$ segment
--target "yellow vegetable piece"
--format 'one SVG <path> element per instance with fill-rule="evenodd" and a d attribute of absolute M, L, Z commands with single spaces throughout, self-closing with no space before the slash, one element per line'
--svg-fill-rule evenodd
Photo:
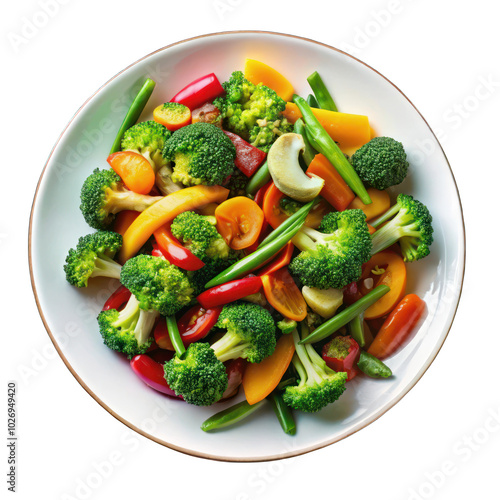
<path fill-rule="evenodd" d="M 178 215 L 183 212 L 196 209 L 210 203 L 220 203 L 228 198 L 229 190 L 220 186 L 211 186 L 197 185 L 191 187 L 185 188 L 167 195 L 144 211 L 137 217 L 123 235 L 123 244 L 120 252 L 118 256 L 118 260 L 123 263 L 136 254 L 158 228 L 171 221 Z"/>
<path fill-rule="evenodd" d="M 364 115 L 350 114 L 331 111 L 322 109 L 312 108 L 313 113 L 327 132 L 338 144 L 343 151 L 347 148 L 359 147 L 371 140 L 371 130 L 368 117 Z M 293 123 L 302 116 L 301 112 L 295 103 L 288 102 L 283 115 L 289 122 Z"/>
<path fill-rule="evenodd" d="M 266 358 L 259 363 L 249 363 L 246 368 L 243 378 L 242 383 L 246 398 L 249 404 L 252 405 L 262 400 L 266 397 L 276 388 L 289 365 L 293 356 L 295 349 L 292 334 L 282 335 L 277 342 L 275 350 L 272 355 Z"/>
<path fill-rule="evenodd" d="M 294 91 L 293 87 L 289 81 L 280 73 L 271 67 L 261 62 L 251 59 L 245 59 L 244 75 L 247 80 L 256 85 L 261 83 L 275 91 L 278 95 L 280 97 L 286 101 L 290 101 L 293 97 Z"/>
<path fill-rule="evenodd" d="M 372 188 L 368 188 L 367 191 L 372 201 L 370 205 L 365 205 L 357 195 L 347 208 L 348 209 L 361 209 L 365 214 L 368 222 L 369 221 L 385 213 L 391 206 L 389 194 L 385 191 Z"/>

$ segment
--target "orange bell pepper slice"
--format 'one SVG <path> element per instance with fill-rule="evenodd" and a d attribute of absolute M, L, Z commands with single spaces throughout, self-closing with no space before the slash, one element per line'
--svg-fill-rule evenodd
<path fill-rule="evenodd" d="M 118 213 L 115 218 L 113 230 L 117 233 L 121 234 L 123 236 L 126 231 L 130 226 L 135 219 L 139 216 L 140 212 L 132 210 L 125 210 Z"/>
<path fill-rule="evenodd" d="M 227 200 L 219 205 L 215 211 L 215 216 L 217 220 L 217 229 L 221 236 L 232 249 L 237 250 L 241 250 L 250 246 L 256 242 L 259 236 L 264 220 L 264 213 L 257 203 L 249 198 L 242 196 L 238 196 Z"/>
<path fill-rule="evenodd" d="M 383 284 L 390 287 L 390 291 L 382 297 L 365 311 L 364 318 L 369 320 L 381 317 L 389 313 L 403 297 L 405 293 L 407 275 L 405 264 L 401 256 L 390 250 L 386 250 L 376 254 L 364 265 L 361 279 L 361 283 L 368 278 L 373 278 L 373 288 Z M 384 270 L 383 274 L 373 274 L 372 270 Z"/>
<path fill-rule="evenodd" d="M 229 190 L 220 186 L 210 186 L 198 185 L 196 186 L 188 187 L 172 193 L 152 205 L 140 214 L 132 223 L 123 236 L 123 244 L 118 256 L 118 260 L 123 263 L 136 254 L 147 241 L 155 231 L 165 224 L 172 221 L 176 216 L 183 212 L 190 210 L 194 210 L 209 203 L 220 203 L 228 198 Z"/>
<path fill-rule="evenodd" d="M 276 388 L 287 369 L 292 359 L 295 349 L 292 334 L 284 335 L 278 339 L 275 350 L 271 355 L 259 363 L 249 363 L 246 368 L 243 378 L 242 383 L 246 398 L 248 403 L 252 405 L 262 400 L 266 397 Z"/>
<path fill-rule="evenodd" d="M 148 195 L 155 184 L 155 173 L 148 160 L 140 154 L 132 151 L 119 151 L 108 156 L 107 161 L 112 168 L 120 177 L 127 188 L 135 193 Z"/>
<path fill-rule="evenodd" d="M 307 315 L 307 305 L 303 297 L 301 292 L 286 267 L 282 268 L 270 274 L 266 274 L 261 276 L 264 294 L 270 305 L 287 318 L 297 321 L 302 321 Z"/>
<path fill-rule="evenodd" d="M 368 188 L 367 191 L 373 203 L 367 205 L 363 203 L 359 197 L 355 197 L 347 208 L 350 209 L 361 209 L 365 214 L 368 221 L 369 221 L 383 214 L 390 208 L 391 204 L 389 194 L 385 191 L 372 188 Z"/>
<path fill-rule="evenodd" d="M 288 101 L 292 99 L 294 92 L 293 86 L 283 75 L 273 68 L 259 61 L 247 58 L 245 61 L 244 70 L 244 74 L 245 78 L 255 85 L 261 83 L 275 91 L 283 100 Z"/>

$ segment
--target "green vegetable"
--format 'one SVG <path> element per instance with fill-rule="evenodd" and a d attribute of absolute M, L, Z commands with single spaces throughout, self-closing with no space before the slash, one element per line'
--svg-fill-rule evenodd
<path fill-rule="evenodd" d="M 387 378 L 391 376 L 392 372 L 390 368 L 377 358 L 363 350 L 360 350 L 360 357 L 357 365 L 362 372 L 369 376 L 373 378 Z"/>
<path fill-rule="evenodd" d="M 273 406 L 274 411 L 279 422 L 283 430 L 287 434 L 292 435 L 296 435 L 296 424 L 292 413 L 289 407 L 286 405 L 280 392 L 275 390 L 271 394 L 268 398 L 271 402 Z"/>
<path fill-rule="evenodd" d="M 121 265 L 112 259 L 122 246 L 122 235 L 109 231 L 99 231 L 79 238 L 76 249 L 70 249 L 66 258 L 66 263 L 64 267 L 67 281 L 71 284 L 78 287 L 86 287 L 90 278 L 101 276 L 119 279 L 120 277 Z"/>
<path fill-rule="evenodd" d="M 259 248 L 254 252 L 231 265 L 225 270 L 206 283 L 205 288 L 209 288 L 237 278 L 246 274 L 273 256 L 287 244 L 301 228 L 304 222 L 308 212 L 306 210 L 299 219 L 295 219 L 294 223 L 283 228 L 288 220 L 271 233 L 273 237 L 272 241 Z"/>
<path fill-rule="evenodd" d="M 175 315 L 165 317 L 166 321 L 167 329 L 171 343 L 178 356 L 182 356 L 185 353 L 186 349 L 183 343 L 178 327 Z"/>
<path fill-rule="evenodd" d="M 86 178 L 82 187 L 80 196 L 81 200 L 80 209 L 86 222 L 95 229 L 104 230 L 108 229 L 112 227 L 116 213 L 126 210 L 133 210 L 141 212 L 162 198 L 153 196 L 138 194 L 126 189 L 119 176 L 111 169 L 103 170 L 95 169 L 91 175 Z"/>
<path fill-rule="evenodd" d="M 203 431 L 207 432 L 220 429 L 234 424 L 246 418 L 261 408 L 266 404 L 266 399 L 265 399 L 251 406 L 246 400 L 242 401 L 213 415 L 202 423 L 201 428 Z"/>
<path fill-rule="evenodd" d="M 359 197 L 364 204 L 370 204 L 371 200 L 361 180 L 351 165 L 333 139 L 328 134 L 314 115 L 310 107 L 303 98 L 295 95 L 293 101 L 298 107 L 303 116 L 303 119 L 306 125 L 306 134 L 313 148 L 324 155 L 337 170 L 344 180 Z"/>
<path fill-rule="evenodd" d="M 282 115 L 287 103 L 277 95 L 275 91 L 262 84 L 254 85 L 246 79 L 241 71 L 234 71 L 227 82 L 221 83 L 227 95 L 215 99 L 213 103 L 220 111 L 223 122 L 223 128 L 237 134 L 254 146 L 267 152 L 276 138 L 283 134 L 292 130 L 292 126 Z"/>
<path fill-rule="evenodd" d="M 172 178 L 172 182 L 181 182 L 187 186 L 203 184 L 208 185 L 220 185 L 235 169 L 234 162 L 236 151 L 232 141 L 216 126 L 202 121 L 177 129 L 166 142 L 163 151 L 163 158 L 174 163 Z"/>
<path fill-rule="evenodd" d="M 137 152 L 147 158 L 153 164 L 155 171 L 166 165 L 167 161 L 163 158 L 162 153 L 166 140 L 170 137 L 171 133 L 166 127 L 152 120 L 138 123 L 130 128 L 125 132 L 121 142 L 121 149 Z"/>
<path fill-rule="evenodd" d="M 212 345 L 216 357 L 223 362 L 241 357 L 252 363 L 258 363 L 273 353 L 276 345 L 275 329 L 275 323 L 270 313 L 265 309 L 257 304 L 246 302 L 234 302 L 224 306 L 219 316 L 216 327 L 228 330 L 223 337 Z"/>
<path fill-rule="evenodd" d="M 307 79 L 307 80 L 310 85 L 319 106 L 315 106 L 320 108 L 337 112 L 338 110 L 336 105 L 326 86 L 317 71 L 313 72 Z"/>
<path fill-rule="evenodd" d="M 302 119 L 298 118 L 294 124 L 294 132 L 298 134 L 302 135 L 304 141 L 305 147 L 304 151 L 300 153 L 306 168 L 303 170 L 306 170 L 309 165 L 312 161 L 317 153 L 311 145 L 307 137 L 306 128 L 304 123 Z"/>
<path fill-rule="evenodd" d="M 231 176 L 228 182 L 224 184 L 224 187 L 230 191 L 229 198 L 239 196 L 246 196 L 246 187 L 248 182 L 248 178 L 240 169 L 236 169 Z"/>
<path fill-rule="evenodd" d="M 349 321 L 348 326 L 350 335 L 354 338 L 360 347 L 364 347 L 366 343 L 363 324 L 363 314 L 359 314 Z"/>
<path fill-rule="evenodd" d="M 164 258 L 141 254 L 131 258 L 125 262 L 122 268 L 120 280 L 122 284 L 134 294 L 139 301 L 141 308 L 145 310 L 155 310 L 166 316 L 171 316 L 190 303 L 193 297 L 193 288 L 185 272 L 173 265 Z"/>
<path fill-rule="evenodd" d="M 200 406 L 208 406 L 220 400 L 228 384 L 228 380 L 224 364 L 217 359 L 209 344 L 201 342 L 194 342 L 188 346 L 187 350 L 180 355 L 178 354 L 169 361 L 164 364 L 164 376 L 169 386 L 188 403 Z"/>
<path fill-rule="evenodd" d="M 356 151 L 351 158 L 351 163 L 361 180 L 376 189 L 383 190 L 387 188 L 401 183 L 406 177 L 409 165 L 403 144 L 389 137 L 376 137 Z"/>
<path fill-rule="evenodd" d="M 122 138 L 126 130 L 134 125 L 142 112 L 153 91 L 155 86 L 155 82 L 148 78 L 143 85 L 134 99 L 122 123 L 111 148 L 110 153 L 111 154 L 120 150 Z"/>
<path fill-rule="evenodd" d="M 320 107 L 314 95 L 313 94 L 309 94 L 306 99 L 307 104 L 312 108 L 318 108 Z"/>
<path fill-rule="evenodd" d="M 361 276 L 362 271 L 361 266 L 371 258 L 371 240 L 364 213 L 359 209 L 352 209 L 341 212 L 333 212 L 324 216 L 318 231 L 304 226 L 294 242 L 302 251 L 299 255 L 292 260 L 289 267 L 291 273 L 307 286 L 322 289 L 334 288 L 339 289 L 348 284 L 358 280 Z"/>
<path fill-rule="evenodd" d="M 306 342 L 306 344 L 319 342 L 335 332 L 343 326 L 359 315 L 389 291 L 389 287 L 385 285 L 380 285 L 373 289 L 360 299 L 317 327 L 309 336 L 299 342 L 302 344 Z"/>
<path fill-rule="evenodd" d="M 147 351 L 152 342 L 152 333 L 155 322 L 159 315 L 157 311 L 147 311 L 140 308 L 139 300 L 132 294 L 125 307 L 120 311 L 113 309 L 100 312 L 97 319 L 100 333 L 106 346 L 112 349 L 125 354 L 130 358 L 137 354 L 141 354 Z"/>
<path fill-rule="evenodd" d="M 433 236 L 432 217 L 427 207 L 421 202 L 415 199 L 411 195 L 399 194 L 397 198 L 397 203 L 385 213 L 372 223 L 373 227 L 379 227 L 383 222 L 390 221 L 372 234 L 372 254 L 379 252 L 399 241 L 403 257 L 405 261 L 414 261 L 426 257 L 430 252 L 430 246 L 433 241 Z"/>
<path fill-rule="evenodd" d="M 254 196 L 261 187 L 271 180 L 271 177 L 268 166 L 267 161 L 265 161 L 259 168 L 251 178 L 248 182 L 245 190 L 248 195 Z"/>
<path fill-rule="evenodd" d="M 290 334 L 297 326 L 297 322 L 294 320 L 288 318 L 284 318 L 277 322 L 277 327 L 281 332 L 283 334 Z"/>
<path fill-rule="evenodd" d="M 328 367 L 323 359 L 314 349 L 310 344 L 303 346 L 296 329 L 293 334 L 296 351 L 292 359 L 292 362 L 299 376 L 299 381 L 298 385 L 292 386 L 287 386 L 283 395 L 284 400 L 287 405 L 295 409 L 307 412 L 315 412 L 338 399 L 345 390 L 345 383 L 348 375 L 344 372 L 336 372 Z M 307 325 L 303 322 L 301 325 L 302 331 L 302 338 L 307 337 L 308 331 Z"/>

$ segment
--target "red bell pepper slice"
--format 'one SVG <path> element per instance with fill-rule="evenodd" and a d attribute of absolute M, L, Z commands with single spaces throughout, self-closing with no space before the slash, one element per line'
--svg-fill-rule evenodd
<path fill-rule="evenodd" d="M 205 291 L 197 297 L 197 301 L 206 309 L 217 306 L 221 306 L 255 293 L 256 293 L 262 288 L 262 281 L 260 277 L 256 276 L 251 276 L 244 278 L 235 280 L 216 286 Z"/>
<path fill-rule="evenodd" d="M 234 163 L 237 168 L 248 177 L 252 176 L 263 162 L 266 157 L 266 153 L 259 149 L 253 146 L 236 134 L 227 131 L 223 131 L 232 142 L 236 149 L 236 157 Z"/>
<path fill-rule="evenodd" d="M 199 340 L 205 337 L 217 322 L 222 307 L 216 307 L 204 308 L 200 306 L 192 306 L 178 321 L 178 327 L 184 346 Z"/>
<path fill-rule="evenodd" d="M 171 397 L 182 399 L 182 396 L 178 396 L 168 385 L 164 377 L 164 368 L 162 364 L 154 360 L 146 354 L 141 354 L 133 357 L 130 363 L 133 370 L 144 383 L 156 390 Z"/>
<path fill-rule="evenodd" d="M 357 365 L 360 355 L 360 348 L 358 343 L 351 336 L 338 336 L 323 346 L 322 356 L 327 365 L 332 369 L 338 372 L 347 372 L 347 381 L 348 381 L 355 377 L 359 372 Z"/>
<path fill-rule="evenodd" d="M 219 81 L 214 73 L 210 73 L 197 79 L 190 83 L 175 95 L 170 101 L 183 104 L 192 110 L 193 110 L 205 103 L 212 100 L 225 92 Z"/>
<path fill-rule="evenodd" d="M 132 294 L 125 286 L 121 285 L 107 300 L 104 305 L 101 311 L 106 311 L 111 309 L 115 309 L 117 310 L 127 302 L 130 298 Z"/>
<path fill-rule="evenodd" d="M 260 188 L 257 192 L 254 197 L 254 201 L 262 208 L 264 199 L 266 192 L 269 187 L 273 182 L 274 181 L 270 180 Z"/>
<path fill-rule="evenodd" d="M 269 264 L 260 270 L 256 275 L 260 276 L 272 273 L 288 265 L 290 262 L 294 249 L 294 245 L 292 241 L 289 241 L 285 247 L 279 252 L 274 260 Z"/>
<path fill-rule="evenodd" d="M 188 249 L 183 246 L 172 234 L 169 225 L 165 225 L 154 231 L 154 236 L 159 249 L 163 255 L 170 263 L 188 271 L 193 271 L 201 269 L 204 265 L 203 261 L 197 257 Z"/>

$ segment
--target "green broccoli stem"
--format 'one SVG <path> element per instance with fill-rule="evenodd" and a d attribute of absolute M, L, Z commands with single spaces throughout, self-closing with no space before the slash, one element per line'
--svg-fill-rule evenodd
<path fill-rule="evenodd" d="M 116 189 L 106 189 L 106 210 L 113 214 L 126 210 L 132 210 L 142 212 L 164 197 L 158 196 L 154 196 L 139 194 L 121 187 L 120 187 Z"/>
<path fill-rule="evenodd" d="M 320 107 L 314 95 L 310 94 L 307 97 L 306 101 L 308 105 L 312 108 L 318 108 Z"/>
<path fill-rule="evenodd" d="M 131 104 L 129 109 L 119 129 L 112 146 L 110 153 L 111 154 L 120 150 L 121 148 L 121 142 L 125 131 L 131 127 L 136 123 L 155 87 L 155 82 L 148 78 L 144 83 Z"/>
<path fill-rule="evenodd" d="M 340 328 L 348 323 L 357 316 L 362 313 L 384 295 L 390 291 L 389 287 L 385 285 L 379 285 L 353 304 L 347 307 L 342 311 L 325 322 L 317 328 L 306 338 L 301 340 L 299 344 L 319 342 L 335 332 Z"/>
<path fill-rule="evenodd" d="M 261 187 L 271 180 L 271 177 L 268 166 L 267 161 L 265 161 L 254 174 L 246 185 L 245 192 L 249 195 L 254 196 Z"/>
<path fill-rule="evenodd" d="M 397 203 L 376 219 L 372 221 L 370 221 L 370 225 L 376 228 L 397 214 L 397 213 L 400 209 L 400 205 Z"/>
<path fill-rule="evenodd" d="M 293 101 L 298 107 L 303 117 L 306 127 L 306 134 L 313 148 L 324 155 L 336 169 L 348 185 L 359 197 L 364 204 L 370 204 L 372 201 L 366 190 L 361 180 L 354 169 L 335 142 L 321 125 L 319 121 L 313 113 L 310 107 L 302 97 L 294 94 Z"/>
<path fill-rule="evenodd" d="M 135 328 L 137 321 L 137 314 L 140 309 L 139 306 L 139 301 L 132 293 L 124 308 L 119 312 L 117 320 L 113 322 L 113 326 L 117 328 L 121 327 L 123 329 Z"/>
<path fill-rule="evenodd" d="M 275 229 L 259 244 L 258 248 L 261 248 L 269 243 L 275 239 L 281 234 L 292 226 L 298 221 L 305 221 L 310 210 L 315 206 L 318 201 L 318 197 L 303 206 L 296 212 L 289 217 L 279 226 Z"/>
<path fill-rule="evenodd" d="M 301 154 L 305 164 L 305 171 L 316 155 L 317 153 L 311 145 L 307 137 L 305 124 L 301 118 L 296 120 L 294 127 L 294 132 L 301 135 L 303 138 L 305 146 L 304 150 Z"/>
<path fill-rule="evenodd" d="M 316 71 L 310 75 L 307 80 L 310 85 L 319 106 L 322 109 L 333 111 L 337 112 L 338 110 L 336 105 L 332 97 L 322 79 L 317 71 Z"/>
<path fill-rule="evenodd" d="M 305 346 L 303 344 L 296 329 L 292 333 L 295 346 L 295 353 L 303 369 L 302 373 L 298 370 L 301 382 L 309 386 L 311 382 L 319 384 L 322 382 L 322 379 L 314 367 L 310 358 L 309 353 Z M 302 338 L 305 339 L 308 335 L 308 330 L 306 325 L 303 323 L 301 324 Z M 299 363 L 295 362 L 294 365 L 296 369 Z"/>
<path fill-rule="evenodd" d="M 220 429 L 234 424 L 248 417 L 266 404 L 266 399 L 261 400 L 261 401 L 251 405 L 245 400 L 217 413 L 213 415 L 202 423 L 201 429 L 206 432 Z"/>
<path fill-rule="evenodd" d="M 248 273 L 276 254 L 280 250 L 295 236 L 302 226 L 305 220 L 305 216 L 298 220 L 269 243 L 235 263 L 206 283 L 205 288 L 210 288 L 227 282 L 231 280 L 236 279 Z"/>
<path fill-rule="evenodd" d="M 140 310 L 139 314 L 139 318 L 134 330 L 135 332 L 135 336 L 139 346 L 145 344 L 148 340 L 151 335 L 156 319 L 159 317 L 159 312 L 153 310 L 149 311 Z"/>
<path fill-rule="evenodd" d="M 97 276 L 119 279 L 122 266 L 111 258 L 105 255 L 100 256 L 94 259 L 94 269 L 92 273 L 92 277 L 99 277 Z"/>
<path fill-rule="evenodd" d="M 222 337 L 211 346 L 216 356 L 220 361 L 224 362 L 230 359 L 236 359 L 248 345 L 248 343 L 242 344 L 241 341 L 241 337 L 235 333 L 228 330 Z"/>
<path fill-rule="evenodd" d="M 286 405 L 280 392 L 275 390 L 266 398 L 271 401 L 276 416 L 282 428 L 285 433 L 291 435 L 295 435 L 296 431 L 296 424 L 291 409 Z"/>
<path fill-rule="evenodd" d="M 169 337 L 176 352 L 176 354 L 180 357 L 187 351 L 184 345 L 180 334 L 175 316 L 167 316 L 166 319 L 167 330 L 169 335 Z"/>
<path fill-rule="evenodd" d="M 364 347 L 366 343 L 364 332 L 363 321 L 363 314 L 361 313 L 353 318 L 348 324 L 349 332 L 352 338 L 358 343 L 360 347 Z"/>
<path fill-rule="evenodd" d="M 419 237 L 420 234 L 413 220 L 411 215 L 404 211 L 398 210 L 396 216 L 393 218 L 386 224 L 372 234 L 372 247 L 371 254 L 373 255 L 389 247 L 403 237 Z M 408 224 L 409 220 L 413 223 Z"/>

